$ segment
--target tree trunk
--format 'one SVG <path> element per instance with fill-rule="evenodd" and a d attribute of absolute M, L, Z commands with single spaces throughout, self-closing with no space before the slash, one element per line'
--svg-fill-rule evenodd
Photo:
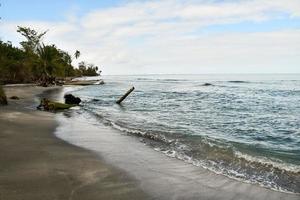
<path fill-rule="evenodd" d="M 3 105 L 7 105 L 8 104 L 6 96 L 4 91 L 1 85 L 0 86 L 0 106 Z"/>
<path fill-rule="evenodd" d="M 133 87 L 125 93 L 118 101 L 115 102 L 118 104 L 120 104 L 132 91 L 136 88 Z"/>

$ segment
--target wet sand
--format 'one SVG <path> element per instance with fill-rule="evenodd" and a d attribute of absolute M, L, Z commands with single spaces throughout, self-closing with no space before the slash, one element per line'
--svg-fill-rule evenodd
<path fill-rule="evenodd" d="M 51 113 L 33 110 L 38 101 L 35 96 L 49 89 L 37 87 L 5 87 L 8 97 L 16 95 L 22 98 L 19 100 L 9 100 L 9 106 L 0 107 L 0 200 L 32 200 L 37 199 L 50 200 L 83 199 L 87 200 L 91 199 L 150 199 L 139 186 L 139 182 L 130 177 L 125 173 L 104 162 L 96 155 L 92 152 L 69 144 L 55 137 L 54 132 L 58 126 L 55 120 L 55 114 Z"/>

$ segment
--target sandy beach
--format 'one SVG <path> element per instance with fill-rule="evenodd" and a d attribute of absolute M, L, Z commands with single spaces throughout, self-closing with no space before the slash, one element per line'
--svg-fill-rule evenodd
<path fill-rule="evenodd" d="M 53 133 L 57 126 L 53 113 L 39 111 L 33 110 L 38 101 L 35 96 L 50 89 L 35 87 L 6 87 L 7 96 L 17 95 L 22 99 L 18 100 L 9 100 L 9 106 L 0 107 L 0 186 L 0 200 L 21 200 L 47 199 L 51 200 L 58 199 L 64 200 L 69 199 L 148 199 L 144 192 L 138 188 L 138 183 L 129 177 L 123 172 L 101 161 L 98 156 L 89 151 L 73 146 L 55 137 Z"/>
<path fill-rule="evenodd" d="M 300 43 L 300 0 L 197 0 L 115 0 L 111 1 L 47 0 L 43 1 L 29 0 L 0 1 L 0 114 L 0 200 L 233 200 L 300 200 L 300 61 L 299 57 Z"/>
<path fill-rule="evenodd" d="M 38 100 L 37 95 L 45 95 L 50 92 L 58 93 L 61 89 L 57 88 L 48 89 L 35 87 L 11 87 L 5 88 L 8 97 L 15 95 L 20 96 L 21 100 L 9 100 L 9 106 L 0 107 L 0 164 L 0 199 L 6 200 L 61 199 L 182 199 L 230 199 L 235 200 L 246 199 L 271 199 L 300 200 L 300 195 L 278 192 L 255 185 L 240 182 L 212 172 L 205 169 L 188 164 L 173 158 L 168 157 L 146 146 L 136 138 L 118 132 L 110 127 L 100 126 L 94 121 L 87 122 L 80 116 L 72 117 L 72 111 L 70 112 L 71 116 L 65 116 L 61 113 L 56 114 L 34 110 Z"/>

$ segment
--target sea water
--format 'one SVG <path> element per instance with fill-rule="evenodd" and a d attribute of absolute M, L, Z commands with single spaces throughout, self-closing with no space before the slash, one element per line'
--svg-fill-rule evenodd
<path fill-rule="evenodd" d="M 77 89 L 71 93 L 81 97 L 83 101 L 80 111 L 89 113 L 97 119 L 99 123 L 113 127 L 123 133 L 138 137 L 146 144 L 155 150 L 170 156 L 192 164 L 241 181 L 259 184 L 265 187 L 286 192 L 300 193 L 300 74 L 291 75 L 287 74 L 260 75 L 148 75 L 126 76 L 102 76 L 106 84 L 102 85 L 93 85 Z M 136 89 L 120 106 L 114 102 L 132 86 Z"/>

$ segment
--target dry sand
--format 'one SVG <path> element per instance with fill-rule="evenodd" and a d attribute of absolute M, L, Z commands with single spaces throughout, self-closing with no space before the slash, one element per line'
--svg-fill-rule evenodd
<path fill-rule="evenodd" d="M 9 106 L 0 107 L 0 200 L 59 200 L 76 199 L 80 200 L 105 199 L 148 199 L 148 197 L 139 187 L 138 182 L 129 177 L 123 172 L 105 163 L 97 156 L 91 152 L 71 145 L 55 137 L 53 133 L 57 126 L 53 113 L 49 113 L 35 110 L 33 105 L 38 103 L 37 95 L 48 89 L 29 86 L 31 87 L 6 87 L 5 89 L 8 97 L 16 95 L 22 98 L 19 100 L 9 100 Z"/>

